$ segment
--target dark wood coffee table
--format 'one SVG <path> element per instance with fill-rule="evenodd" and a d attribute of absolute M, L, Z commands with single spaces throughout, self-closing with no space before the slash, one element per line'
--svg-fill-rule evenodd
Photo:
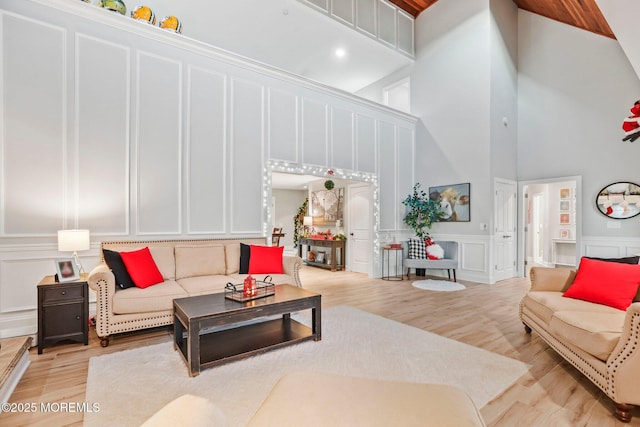
<path fill-rule="evenodd" d="M 238 302 L 225 298 L 224 293 L 213 294 L 183 298 L 174 300 L 174 347 L 179 351 L 188 367 L 190 376 L 197 376 L 202 369 L 238 360 L 274 349 L 313 339 L 318 342 L 321 338 L 321 295 L 301 288 L 289 285 L 276 285 L 274 295 L 246 302 Z M 302 324 L 290 318 L 290 313 L 309 309 L 312 311 L 312 328 Z"/>

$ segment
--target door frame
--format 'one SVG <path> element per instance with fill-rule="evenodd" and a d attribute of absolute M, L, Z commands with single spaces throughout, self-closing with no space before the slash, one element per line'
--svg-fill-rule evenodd
<path fill-rule="evenodd" d="M 582 175 L 559 177 L 521 181 L 518 182 L 518 213 L 518 248 L 517 267 L 516 271 L 517 277 L 525 277 L 526 272 L 525 259 L 525 251 L 524 240 L 527 209 L 525 205 L 527 201 L 524 197 L 524 187 L 529 185 L 542 184 L 548 184 L 565 181 L 575 181 L 576 185 L 575 190 L 575 200 L 576 254 L 576 259 L 579 260 L 582 255 L 582 246 L 581 242 L 582 238 Z"/>
<path fill-rule="evenodd" d="M 270 236 L 272 232 L 271 224 L 274 213 L 271 204 L 272 192 L 271 175 L 275 172 L 303 175 L 310 175 L 328 179 L 332 177 L 348 181 L 352 184 L 368 184 L 370 188 L 369 195 L 371 228 L 370 237 L 373 248 L 379 246 L 379 224 L 380 210 L 379 203 L 373 203 L 379 199 L 378 178 L 376 174 L 367 172 L 335 170 L 323 167 L 306 164 L 293 165 L 286 161 L 266 160 L 262 183 L 263 193 L 263 236 Z M 379 265 L 379 252 L 372 249 L 369 258 L 369 278 L 373 276 Z M 345 224 L 343 228 L 348 240 L 349 224 Z M 348 215 L 349 205 L 345 202 L 345 215 Z M 346 185 L 345 200 L 351 197 L 347 194 L 349 185 Z M 349 250 L 344 264 L 348 263 Z M 349 267 L 345 264 L 345 270 Z"/>

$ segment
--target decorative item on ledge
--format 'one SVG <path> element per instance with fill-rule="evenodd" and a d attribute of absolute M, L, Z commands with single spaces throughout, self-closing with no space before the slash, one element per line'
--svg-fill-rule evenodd
<path fill-rule="evenodd" d="M 131 13 L 131 17 L 136 20 L 139 20 L 152 25 L 156 25 L 156 18 L 154 12 L 147 6 L 143 5 L 135 8 Z"/>
<path fill-rule="evenodd" d="M 330 190 L 332 190 L 333 189 L 335 185 L 333 181 L 331 180 L 326 180 L 324 183 L 324 185 L 325 189 Z"/>
<path fill-rule="evenodd" d="M 180 34 L 182 30 L 182 25 L 176 16 L 166 16 L 160 23 L 160 27 L 164 29 L 173 31 Z"/>
<path fill-rule="evenodd" d="M 100 0 L 99 6 L 106 9 L 117 12 L 123 15 L 127 14 L 126 13 L 126 7 L 125 3 L 121 0 Z"/>
<path fill-rule="evenodd" d="M 252 280 L 257 286 L 251 290 L 251 295 L 245 295 L 244 284 L 233 284 L 229 282 L 226 284 L 224 293 L 226 298 L 238 302 L 245 302 L 270 296 L 275 294 L 275 284 L 271 280 L 271 276 L 266 276 L 263 281 Z"/>

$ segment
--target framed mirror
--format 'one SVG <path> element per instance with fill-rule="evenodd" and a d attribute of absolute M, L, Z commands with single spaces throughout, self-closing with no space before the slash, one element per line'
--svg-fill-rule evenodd
<path fill-rule="evenodd" d="M 601 213 L 609 218 L 616 219 L 628 219 L 636 216 L 640 214 L 640 185 L 630 182 L 616 182 L 605 187 L 599 192 L 596 198 L 596 206 Z"/>

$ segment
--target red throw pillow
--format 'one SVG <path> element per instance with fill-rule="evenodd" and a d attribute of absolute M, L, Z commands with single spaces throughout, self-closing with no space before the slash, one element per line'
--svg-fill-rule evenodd
<path fill-rule="evenodd" d="M 640 283 L 640 265 L 625 264 L 595 260 L 582 257 L 575 280 L 563 296 L 571 298 L 583 300 L 608 306 L 622 310 L 626 310 L 632 302 L 638 290 Z"/>
<path fill-rule="evenodd" d="M 250 248 L 250 256 L 248 274 L 283 274 L 283 254 L 284 246 L 278 246 L 274 247 L 251 245 Z"/>
<path fill-rule="evenodd" d="M 164 282 L 163 277 L 156 264 L 147 246 L 143 249 L 129 252 L 120 252 L 121 257 L 124 264 L 135 285 L 140 288 L 146 288 L 152 285 Z"/>

